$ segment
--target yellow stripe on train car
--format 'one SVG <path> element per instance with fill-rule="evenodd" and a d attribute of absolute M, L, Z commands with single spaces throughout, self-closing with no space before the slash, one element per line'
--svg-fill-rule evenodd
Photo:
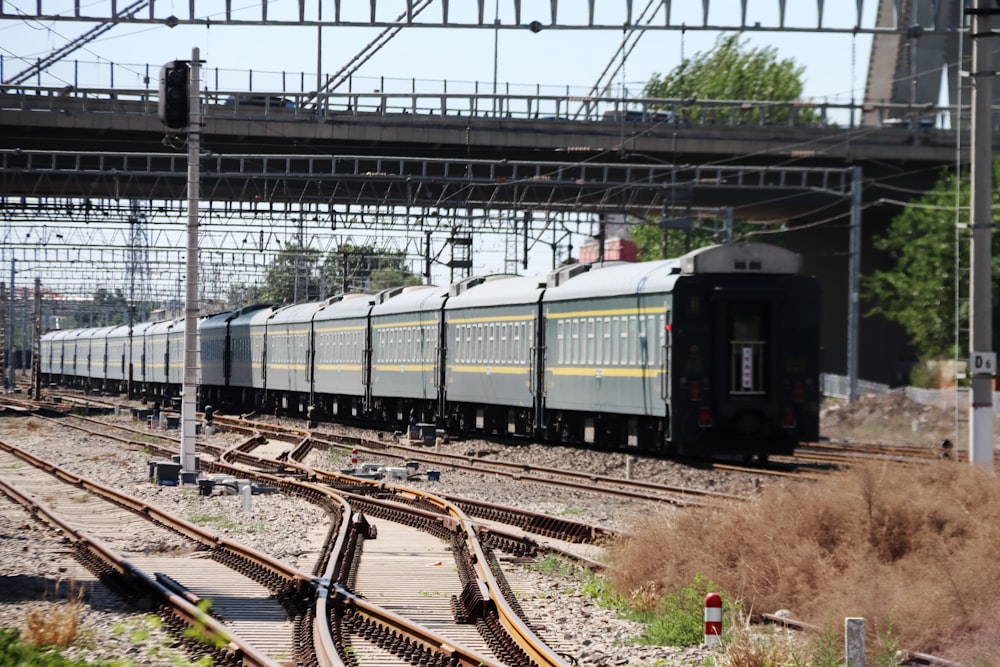
<path fill-rule="evenodd" d="M 585 367 L 562 367 L 560 368 L 550 368 L 545 371 L 554 376 L 587 377 L 593 377 L 597 378 L 606 377 L 621 377 L 634 378 L 639 377 L 654 378 L 660 375 L 660 370 L 657 368 L 629 368 Z"/>
<path fill-rule="evenodd" d="M 462 324 L 479 323 L 502 322 L 509 322 L 532 321 L 536 319 L 535 315 L 531 314 L 530 315 L 504 316 L 489 316 L 462 318 L 453 317 L 448 319 L 448 324 Z"/>
<path fill-rule="evenodd" d="M 363 367 L 359 364 L 318 364 L 315 370 L 322 371 L 361 371 Z"/>
<path fill-rule="evenodd" d="M 448 365 L 448 370 L 457 373 L 464 373 L 488 375 L 494 374 L 509 375 L 513 375 L 526 374 L 529 370 L 523 366 L 503 365 L 466 365 L 457 364 L 453 365 Z"/>
<path fill-rule="evenodd" d="M 434 370 L 434 364 L 376 364 L 372 367 L 375 372 L 427 372 Z"/>
<path fill-rule="evenodd" d="M 561 319 L 585 317 L 597 317 L 610 316 L 633 315 L 665 314 L 670 310 L 664 307 L 660 306 L 658 307 L 626 308 L 564 312 L 551 312 L 547 313 L 547 319 Z"/>
<path fill-rule="evenodd" d="M 378 324 L 373 324 L 373 329 L 401 328 L 402 327 L 436 326 L 439 322 L 435 319 L 432 320 L 387 322 Z"/>

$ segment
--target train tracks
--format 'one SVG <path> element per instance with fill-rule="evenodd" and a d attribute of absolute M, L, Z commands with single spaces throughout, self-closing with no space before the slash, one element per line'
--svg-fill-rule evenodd
<path fill-rule="evenodd" d="M 491 549 L 479 544 L 480 531 L 461 509 L 429 495 L 416 499 L 412 493 L 389 493 L 378 485 L 350 491 L 259 471 L 283 467 L 280 461 L 258 459 L 247 452 L 260 442 L 259 435 L 247 439 L 243 445 L 201 455 L 205 471 L 226 471 L 255 479 L 290 493 L 337 496 L 344 502 L 336 531 L 332 531 L 323 573 L 310 579 L 316 601 L 315 618 L 330 620 L 316 625 L 325 628 L 314 641 L 316 648 L 303 664 L 337 664 L 348 656 L 356 659 L 360 645 L 368 646 L 372 655 L 387 652 L 395 656 L 418 653 L 425 664 L 563 665 L 567 661 L 550 650 L 520 615 L 499 570 Z M 435 584 L 421 601 L 425 612 L 406 606 L 407 615 L 424 620 L 438 618 L 437 627 L 447 626 L 448 634 L 440 634 L 379 604 L 378 598 L 354 587 L 369 586 L 376 580 L 406 582 L 413 576 L 413 563 L 390 565 L 377 559 L 378 536 L 377 521 L 386 537 L 401 532 L 406 543 L 415 543 L 414 531 L 431 536 L 421 538 L 439 543 L 434 553 L 451 582 L 447 586 Z M 173 450 L 168 437 L 143 432 L 113 436 L 119 440 L 163 456 Z M 477 646 L 467 648 L 461 640 L 480 636 Z M 447 623 L 441 608 L 442 600 L 453 619 Z M 100 428 L 104 438 L 109 428 L 91 423 L 84 428 Z M 352 664 L 384 664 L 374 657 L 369 661 Z M 365 562 L 369 555 L 375 560 L 374 570 Z"/>
<path fill-rule="evenodd" d="M 189 647 L 192 652 L 213 655 L 217 663 L 269 666 L 294 664 L 293 622 L 289 621 L 289 608 L 304 605 L 308 578 L 262 555 L 226 541 L 179 518 L 0 442 L 0 490 L 28 511 L 63 532 L 70 539 L 77 559 L 98 579 L 112 582 L 130 597 L 152 596 L 168 623 L 199 629 L 206 642 Z M 150 544 L 158 545 L 154 552 L 147 548 Z"/>

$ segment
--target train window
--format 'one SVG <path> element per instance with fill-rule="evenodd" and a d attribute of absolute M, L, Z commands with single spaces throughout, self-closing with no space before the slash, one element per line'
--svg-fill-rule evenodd
<path fill-rule="evenodd" d="M 496 360 L 496 354 L 495 343 L 496 339 L 495 332 L 495 323 L 490 323 L 486 325 L 486 337 L 485 356 L 484 360 L 493 364 Z"/>
<path fill-rule="evenodd" d="M 603 327 L 601 340 L 602 352 L 599 359 L 599 363 L 607 364 L 611 364 L 611 318 L 604 318 L 603 323 Z"/>
<path fill-rule="evenodd" d="M 579 350 L 579 319 L 572 319 L 570 322 L 570 336 L 568 353 L 568 362 L 574 364 L 578 362 Z"/>
<path fill-rule="evenodd" d="M 565 361 L 564 338 L 564 321 L 560 319 L 557 321 L 556 334 L 556 355 L 557 361 L 561 366 Z"/>
<path fill-rule="evenodd" d="M 587 318 L 586 323 L 586 351 L 585 364 L 595 364 L 595 350 L 596 346 L 595 337 L 595 322 L 594 318 Z"/>
<path fill-rule="evenodd" d="M 498 346 L 499 352 L 498 361 L 505 364 L 511 362 L 510 350 L 508 346 L 508 339 L 507 335 L 508 329 L 508 323 L 504 322 L 498 324 Z"/>
<path fill-rule="evenodd" d="M 615 366 L 619 365 L 620 361 L 621 329 L 619 316 L 611 317 L 609 336 L 610 338 L 610 355 L 608 363 Z"/>
<path fill-rule="evenodd" d="M 628 345 L 626 361 L 627 365 L 634 365 L 636 362 L 636 352 L 638 336 L 638 328 L 636 318 L 635 316 L 628 316 L 628 332 L 627 341 Z"/>

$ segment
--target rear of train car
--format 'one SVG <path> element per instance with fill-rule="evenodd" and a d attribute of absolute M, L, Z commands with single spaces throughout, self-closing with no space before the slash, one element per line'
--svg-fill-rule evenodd
<path fill-rule="evenodd" d="M 762 457 L 792 451 L 796 443 L 818 437 L 819 383 L 819 290 L 817 280 L 801 273 L 801 258 L 793 252 L 763 244 L 732 244 L 701 249 L 678 259 L 597 266 L 550 290 L 544 296 L 545 334 L 544 421 L 548 438 L 613 447 L 625 447 L 667 452 L 683 456 L 712 456 L 724 453 Z"/>

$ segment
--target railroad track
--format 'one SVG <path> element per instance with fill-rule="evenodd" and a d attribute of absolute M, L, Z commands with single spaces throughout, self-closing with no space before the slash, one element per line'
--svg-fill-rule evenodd
<path fill-rule="evenodd" d="M 356 449 L 360 453 L 371 455 L 391 454 L 397 457 L 426 464 L 445 466 L 452 469 L 489 474 L 520 481 L 526 481 L 591 492 L 596 492 L 631 499 L 670 504 L 679 507 L 698 506 L 715 501 L 737 501 L 746 499 L 740 496 L 698 488 L 667 485 L 607 476 L 585 472 L 501 461 L 489 458 L 429 451 L 426 447 L 411 446 L 401 442 L 392 443 L 336 433 L 312 432 L 302 447 L 339 448 Z M 257 431 L 257 423 L 240 418 L 216 416 L 216 421 L 230 429 L 243 429 L 247 432 Z M 268 424 L 268 429 L 273 432 L 281 428 Z M 301 436 L 297 428 L 294 433 Z M 760 471 L 747 468 L 752 472 Z"/>
<path fill-rule="evenodd" d="M 335 492 L 346 499 L 352 513 L 340 526 L 362 537 L 340 536 L 327 561 L 336 571 L 324 578 L 333 584 L 320 595 L 327 609 L 334 608 L 336 612 L 316 612 L 318 618 L 329 618 L 337 627 L 328 631 L 330 641 L 347 640 L 327 650 L 317 645 L 317 655 L 343 656 L 356 654 L 349 640 L 359 627 L 358 636 L 374 634 L 377 642 L 385 643 L 390 635 L 411 638 L 405 646 L 389 649 L 396 657 L 402 652 L 422 651 L 428 661 L 445 660 L 441 664 L 563 665 L 565 661 L 548 649 L 544 642 L 535 635 L 504 593 L 506 587 L 487 564 L 494 560 L 489 551 L 478 543 L 479 532 L 460 509 L 429 496 L 421 500 L 424 508 L 415 508 L 412 494 L 401 494 L 402 500 L 374 497 L 377 486 L 363 493 Z M 440 553 L 465 555 L 457 567 L 462 576 L 455 577 L 456 565 L 452 565 L 450 592 L 442 591 L 443 598 L 450 599 L 455 619 L 447 636 L 427 632 L 417 624 L 370 603 L 362 613 L 358 612 L 367 602 L 344 585 L 351 572 L 360 572 L 365 560 L 354 555 L 353 549 L 344 545 L 379 545 L 366 539 L 376 535 L 358 527 L 367 525 L 365 515 L 409 525 L 425 524 L 421 529 L 445 534 Z M 235 447 L 220 453 L 240 460 L 241 466 L 238 470 L 219 459 L 203 458 L 203 466 L 210 470 L 226 469 L 247 476 L 258 475 L 262 481 L 286 488 L 290 486 L 305 486 L 319 492 L 316 485 L 253 472 L 245 464 L 253 456 L 244 452 L 262 440 L 255 435 L 242 447 Z M 171 452 L 175 444 L 167 436 L 139 431 L 112 437 L 163 454 Z M 413 574 L 412 562 L 395 573 L 381 568 L 380 577 L 407 581 Z M 466 647 L 457 639 L 467 634 L 472 627 L 474 636 L 488 637 L 478 650 Z M 72 420 L 84 423 L 90 432 L 100 429 L 102 436 L 109 436 L 107 424 L 80 417 Z M 272 460 L 250 460 L 258 468 L 280 467 L 282 463 Z M 342 565 L 357 559 L 358 570 Z M 436 594 L 424 598 L 439 606 Z M 440 611 L 430 610 L 428 618 Z"/>
<path fill-rule="evenodd" d="M 370 629 L 373 625 L 380 626 L 382 621 L 374 622 L 370 619 L 378 615 L 367 616 L 356 610 L 362 610 L 368 601 L 363 598 L 351 598 L 352 592 L 341 589 L 336 585 L 330 587 L 327 597 L 327 601 L 336 600 L 335 606 L 341 609 L 350 609 L 347 615 L 352 615 L 356 619 L 363 616 L 365 620 L 361 621 L 353 620 L 354 626 L 351 626 L 351 622 L 346 622 L 341 632 L 348 635 L 347 640 L 356 642 L 347 644 L 352 650 L 352 654 L 358 655 L 365 654 L 365 661 L 359 664 L 398 664 L 392 662 L 399 653 L 387 653 L 378 646 L 386 640 L 372 640 L 364 638 L 378 635 L 377 631 L 371 633 Z M 296 444 L 295 437 L 303 435 L 301 433 L 289 437 L 285 442 L 294 445 L 290 448 L 279 445 L 281 451 L 293 453 L 298 450 L 306 451 L 316 443 L 310 444 L 307 436 Z M 910 654 L 907 664 L 951 664 L 942 661 L 934 662 L 933 656 L 925 656 L 921 654 Z M 248 438 L 244 447 L 233 448 L 237 451 L 246 450 L 241 456 L 262 446 L 264 439 L 252 439 Z M 369 525 L 376 526 L 376 532 L 381 532 L 387 538 L 389 534 L 384 526 L 396 526 L 392 523 L 385 523 L 368 515 Z M 263 464 L 263 468 L 276 465 L 280 467 L 288 465 L 294 457 L 289 457 L 283 462 L 273 461 Z M 484 661 L 480 658 L 481 664 L 492 664 L 492 661 L 488 659 Z M 376 542 L 366 542 L 365 547 L 371 548 Z M 350 629 L 352 627 L 360 627 L 365 629 L 356 632 Z M 405 599 L 406 595 L 401 590 L 400 595 Z M 403 539 L 413 540 L 411 536 Z M 370 556 L 375 551 L 371 549 Z M 411 561 L 410 572 L 413 569 Z M 370 650 L 370 654 L 363 652 Z M 376 580 L 376 586 L 380 585 Z M 410 591 L 411 598 L 414 595 Z M 361 592 L 360 587 L 357 592 Z M 403 542 L 407 544 L 411 542 Z"/>
<path fill-rule="evenodd" d="M 191 652 L 216 655 L 221 664 L 296 665 L 293 619 L 289 610 L 305 601 L 307 577 L 276 565 L 265 556 L 228 542 L 154 507 L 34 457 L 24 451 L 0 441 L 0 490 L 35 515 L 42 516 L 71 537 L 77 557 L 98 578 L 112 578 L 129 595 L 156 595 L 171 609 L 168 618 L 175 624 L 182 620 L 191 628 L 205 627 L 223 648 L 214 650 L 211 645 L 190 645 Z M 284 583 L 277 587 L 265 584 L 269 574 L 280 572 Z M 86 580 L 86 575 L 78 570 L 75 574 Z"/>

